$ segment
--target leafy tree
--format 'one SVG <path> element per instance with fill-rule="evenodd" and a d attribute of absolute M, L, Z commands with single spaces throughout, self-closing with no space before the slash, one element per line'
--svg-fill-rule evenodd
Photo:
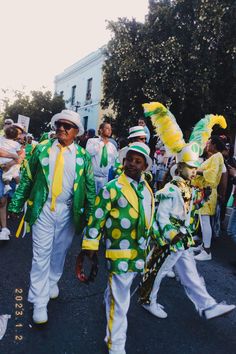
<path fill-rule="evenodd" d="M 146 101 L 157 100 L 167 105 L 175 115 L 182 129 L 189 129 L 193 124 L 207 113 L 215 113 L 224 114 L 231 126 L 235 126 L 235 101 L 236 87 L 235 83 L 236 69 L 235 61 L 236 49 L 236 6 L 234 0 L 217 0 L 213 2 L 208 0 L 165 0 L 159 1 L 149 0 L 149 11 L 146 17 L 145 23 L 140 23 L 135 20 L 120 19 L 116 22 L 110 22 L 108 26 L 112 32 L 113 36 L 107 47 L 106 58 L 104 69 L 104 95 L 103 106 L 112 105 L 117 118 L 117 124 L 126 128 L 137 123 L 133 120 L 138 117 L 142 112 L 141 104 Z M 124 135 L 123 129 L 117 132 Z"/>
<path fill-rule="evenodd" d="M 23 92 L 19 91 L 15 91 L 15 99 L 13 103 L 9 103 L 9 99 L 5 98 L 4 103 L 5 109 L 4 107 L 3 113 L 4 119 L 9 118 L 13 119 L 16 122 L 19 114 L 24 115 L 30 117 L 30 121 L 29 130 L 35 137 L 39 137 L 45 131 L 50 130 L 49 125 L 52 116 L 60 111 L 65 108 L 65 104 L 63 98 L 59 95 L 54 95 L 54 97 L 50 91 L 42 92 L 44 91 L 31 91 L 30 95 L 28 95 Z"/>

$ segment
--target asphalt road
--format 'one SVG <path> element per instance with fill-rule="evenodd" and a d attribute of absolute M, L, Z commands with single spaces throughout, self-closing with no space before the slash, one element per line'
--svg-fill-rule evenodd
<path fill-rule="evenodd" d="M 107 276 L 101 251 L 99 272 L 95 283 L 88 286 L 78 282 L 74 272 L 76 256 L 80 247 L 79 237 L 75 237 L 66 261 L 64 274 L 59 284 L 60 288 L 60 294 L 59 298 L 50 302 L 48 307 L 49 315 L 49 322 L 40 328 L 32 324 L 32 306 L 27 301 L 27 295 L 32 254 L 31 247 L 31 237 L 27 235 L 24 239 L 17 239 L 13 237 L 9 242 L 0 241 L 0 314 L 10 314 L 11 318 L 8 322 L 6 334 L 0 342 L 0 354 L 98 354 L 107 353 L 106 347 L 104 343 L 105 329 L 105 316 L 103 304 L 103 295 Z M 168 315 L 168 319 L 157 319 L 138 306 L 136 294 L 132 299 L 128 317 L 129 323 L 126 348 L 128 354 L 236 354 L 236 310 L 227 316 L 207 321 L 198 315 L 179 282 L 174 279 L 165 278 L 162 284 L 159 296 L 159 302 L 164 305 Z M 228 237 L 223 236 L 213 242 L 213 261 L 198 263 L 198 269 L 205 279 L 208 290 L 218 301 L 226 300 L 227 302 L 236 304 L 236 268 L 230 265 L 230 261 L 236 261 L 236 248 Z M 15 223 L 10 226 L 14 235 Z"/>

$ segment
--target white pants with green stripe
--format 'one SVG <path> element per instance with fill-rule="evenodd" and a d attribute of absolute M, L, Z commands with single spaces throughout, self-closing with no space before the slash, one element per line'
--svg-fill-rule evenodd
<path fill-rule="evenodd" d="M 110 274 L 109 276 L 108 285 L 105 294 L 106 315 L 107 319 L 107 325 L 106 336 L 105 340 L 107 344 L 109 350 L 109 354 L 125 354 L 125 349 L 127 326 L 127 313 L 129 308 L 130 302 L 130 290 L 132 282 L 135 277 L 137 273 L 130 272 L 125 274 Z"/>

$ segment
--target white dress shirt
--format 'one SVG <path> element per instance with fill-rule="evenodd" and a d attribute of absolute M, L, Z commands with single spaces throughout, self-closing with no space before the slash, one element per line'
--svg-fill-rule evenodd
<path fill-rule="evenodd" d="M 100 167 L 102 152 L 104 144 L 103 140 L 100 138 L 92 138 L 87 141 L 86 149 L 89 153 L 91 155 L 93 168 L 94 170 L 94 176 L 97 177 L 107 177 L 110 167 L 113 166 L 118 155 L 117 150 L 113 143 L 109 142 L 106 144 L 108 156 L 108 165 L 105 167 Z"/>
<path fill-rule="evenodd" d="M 76 160 L 76 148 L 74 143 L 70 144 L 65 150 L 63 154 L 64 160 L 63 185 L 63 189 L 61 194 L 57 198 L 56 202 L 66 202 L 72 199 L 74 182 L 75 178 Z M 52 197 L 52 181 L 54 174 L 54 170 L 57 157 L 60 150 L 58 146 L 59 143 L 58 140 L 55 140 L 51 148 L 49 155 L 49 193 L 48 198 L 51 199 Z"/>

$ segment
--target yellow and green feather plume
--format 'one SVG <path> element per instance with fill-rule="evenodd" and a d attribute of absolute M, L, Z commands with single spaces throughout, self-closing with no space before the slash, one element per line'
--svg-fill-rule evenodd
<path fill-rule="evenodd" d="M 225 119 L 222 115 L 218 115 L 208 114 L 197 123 L 194 127 L 190 137 L 189 142 L 194 141 L 198 143 L 200 147 L 200 154 L 202 154 L 207 142 L 209 139 L 211 135 L 213 128 L 214 125 L 220 125 L 224 130 L 227 126 L 227 124 Z"/>
<path fill-rule="evenodd" d="M 143 104 L 144 112 L 145 116 L 151 116 L 152 124 L 155 126 L 156 132 L 160 137 L 165 146 L 169 149 L 170 152 L 175 154 L 182 150 L 182 149 L 186 144 L 183 138 L 182 132 L 177 123 L 175 118 L 171 112 L 162 104 L 158 102 L 147 103 Z"/>

